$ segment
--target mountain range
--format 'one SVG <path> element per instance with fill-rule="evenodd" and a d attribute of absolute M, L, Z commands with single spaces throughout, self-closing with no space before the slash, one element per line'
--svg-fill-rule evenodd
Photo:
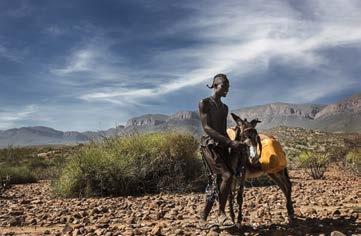
<path fill-rule="evenodd" d="M 274 103 L 238 109 L 231 111 L 243 118 L 251 119 L 256 118 L 262 121 L 258 126 L 259 130 L 264 130 L 279 126 L 299 127 L 330 132 L 356 132 L 361 133 L 361 93 L 359 93 L 332 104 L 327 105 L 309 104 Z M 172 115 L 156 114 L 147 114 L 139 117 L 135 117 L 128 120 L 125 126 L 121 126 L 102 131 L 88 131 L 84 132 L 70 131 L 65 132 L 41 126 L 16 128 L 0 131 L 0 147 L 5 147 L 9 145 L 23 146 L 25 145 L 68 144 L 85 142 L 115 135 L 127 135 L 125 134 L 170 130 L 184 131 L 189 132 L 199 137 L 202 133 L 198 112 L 193 111 L 180 111 Z M 235 125 L 229 116 L 229 126 Z"/>

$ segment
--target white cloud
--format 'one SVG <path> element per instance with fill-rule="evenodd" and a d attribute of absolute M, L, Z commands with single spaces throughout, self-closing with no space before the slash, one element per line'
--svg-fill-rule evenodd
<path fill-rule="evenodd" d="M 361 41 L 361 9 L 358 3 L 354 1 L 328 1 L 326 5 L 325 1 L 310 1 L 299 3 L 308 5 L 309 12 L 303 15 L 284 1 L 250 1 L 246 2 L 235 1 L 195 3 L 189 6 L 197 13 L 158 34 L 160 38 L 166 34 L 181 36 L 185 35 L 201 42 L 197 47 L 193 46 L 181 48 L 156 51 L 153 56 L 148 59 L 155 67 L 136 71 L 125 66 L 113 65 L 110 58 L 113 54 L 108 50 L 113 42 L 108 42 L 100 49 L 98 44 L 75 51 L 70 57 L 65 68 L 53 70 L 58 76 L 68 76 L 77 72 L 84 72 L 91 73 L 85 78 L 97 81 L 107 79 L 118 81 L 117 85 L 100 87 L 84 92 L 78 98 L 88 101 L 104 101 L 122 105 L 133 104 L 141 104 L 144 100 L 210 81 L 210 77 L 221 72 L 242 75 L 240 79 L 253 72 L 267 69 L 269 61 L 275 59 L 301 67 L 310 67 L 316 70 L 323 66 L 332 71 L 332 65 L 328 65 L 328 59 L 320 54 L 320 50 L 347 45 L 359 45 Z M 172 74 L 171 78 L 151 81 L 146 75 L 155 71 L 161 74 Z M 311 99 L 322 96 L 330 91 L 328 89 L 320 89 L 316 96 L 308 97 Z M 139 88 L 133 84 L 145 82 L 150 84 L 145 88 Z M 309 87 L 299 87 L 295 90 L 307 93 Z M 344 80 L 348 79 L 344 84 L 350 84 L 352 79 L 343 76 Z M 315 83 L 322 84 L 323 79 L 319 77 Z M 342 10 L 338 10 L 341 6 L 345 6 Z"/>
<path fill-rule="evenodd" d="M 27 119 L 31 118 L 33 114 L 37 112 L 37 106 L 35 105 L 29 105 L 19 109 L 9 109 L 0 111 L 0 129 L 4 129 L 11 128 L 16 126 L 17 122 Z"/>
<path fill-rule="evenodd" d="M 65 75 L 77 72 L 84 72 L 93 70 L 95 65 L 94 64 L 94 59 L 96 58 L 96 54 L 94 51 L 90 50 L 79 50 L 74 53 L 68 60 L 67 64 L 65 68 L 57 69 L 53 69 L 52 72 L 58 75 Z"/>

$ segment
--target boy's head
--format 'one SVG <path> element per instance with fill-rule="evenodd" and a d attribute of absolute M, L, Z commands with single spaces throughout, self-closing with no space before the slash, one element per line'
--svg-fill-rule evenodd
<path fill-rule="evenodd" d="M 229 88 L 229 81 L 226 75 L 224 74 L 216 74 L 218 75 L 214 76 L 212 85 L 211 86 L 207 85 L 207 87 L 211 89 L 213 88 L 216 95 L 217 94 L 221 96 L 224 97 L 227 95 Z"/>

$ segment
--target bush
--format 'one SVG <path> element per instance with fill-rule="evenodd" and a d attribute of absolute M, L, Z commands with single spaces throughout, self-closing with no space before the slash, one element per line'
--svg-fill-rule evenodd
<path fill-rule="evenodd" d="M 36 178 L 27 166 L 16 166 L 12 167 L 8 166 L 0 166 L 0 178 L 4 179 L 5 178 L 8 176 L 10 176 L 10 184 L 16 184 L 31 183 L 36 182 Z"/>
<path fill-rule="evenodd" d="M 198 144 L 194 137 L 189 134 L 172 133 L 158 133 L 138 134 L 133 136 L 108 138 L 99 143 L 93 143 L 85 145 L 76 155 L 72 157 L 62 170 L 59 178 L 53 184 L 54 193 L 60 196 L 66 197 L 120 195 L 135 195 L 149 193 L 157 193 L 165 191 L 178 192 L 203 190 L 206 180 L 201 159 L 197 156 Z"/>
<path fill-rule="evenodd" d="M 358 149 L 354 149 L 348 152 L 346 156 L 346 163 L 354 170 L 359 174 L 361 174 L 361 148 L 356 148 Z"/>
<path fill-rule="evenodd" d="M 307 173 L 314 179 L 322 179 L 326 170 L 327 166 L 329 162 L 329 158 L 328 154 L 319 152 L 312 152 L 307 150 L 300 153 L 299 158 L 299 167 L 307 169 Z"/>
<path fill-rule="evenodd" d="M 0 176 L 0 196 L 8 189 L 11 187 L 10 178 L 11 180 L 10 176 Z"/>

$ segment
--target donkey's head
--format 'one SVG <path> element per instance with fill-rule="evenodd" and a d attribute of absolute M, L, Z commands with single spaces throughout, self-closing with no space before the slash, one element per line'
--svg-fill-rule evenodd
<path fill-rule="evenodd" d="M 257 119 L 253 119 L 251 122 L 247 121 L 247 119 L 242 120 L 242 119 L 233 113 L 231 113 L 232 117 L 236 123 L 237 124 L 236 129 L 236 133 L 235 140 L 239 141 L 245 144 L 249 147 L 249 161 L 251 164 L 255 164 L 259 161 L 260 157 L 260 154 L 258 154 L 257 149 L 257 144 L 259 144 L 260 150 L 261 151 L 262 151 L 262 147 L 261 143 L 260 138 L 256 129 L 256 125 L 261 122 Z"/>

